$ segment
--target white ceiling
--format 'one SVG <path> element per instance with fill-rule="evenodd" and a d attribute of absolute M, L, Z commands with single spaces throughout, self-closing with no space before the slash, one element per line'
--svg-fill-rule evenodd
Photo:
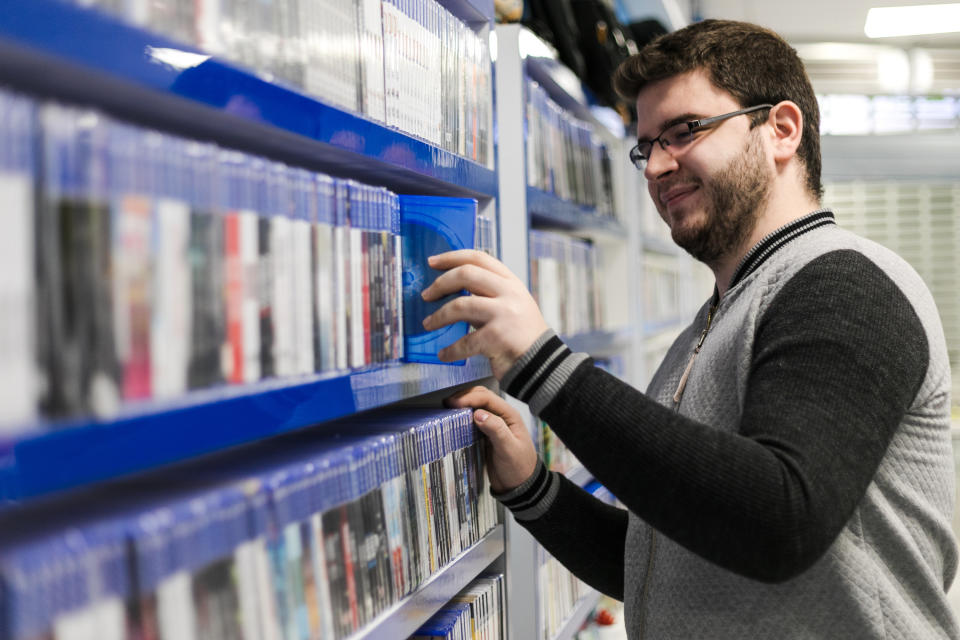
<path fill-rule="evenodd" d="M 853 42 L 868 42 L 907 48 L 914 47 L 949 47 L 960 48 L 960 33 L 904 38 L 868 39 L 864 34 L 863 29 L 868 9 L 872 7 L 901 6 L 944 3 L 946 0 L 676 0 L 682 10 L 689 16 L 698 6 L 702 18 L 722 18 L 749 21 L 768 27 L 779 33 L 791 43 L 800 43 L 830 41 Z"/>

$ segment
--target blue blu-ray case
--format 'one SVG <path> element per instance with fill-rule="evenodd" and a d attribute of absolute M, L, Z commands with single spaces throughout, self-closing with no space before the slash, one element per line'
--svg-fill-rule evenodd
<path fill-rule="evenodd" d="M 477 208 L 477 200 L 464 198 L 400 195 L 399 199 L 401 216 L 404 348 L 404 359 L 409 362 L 464 365 L 466 361 L 444 362 L 437 357 L 438 352 L 466 335 L 469 329 L 467 322 L 460 322 L 432 331 L 424 331 L 422 320 L 437 310 L 445 303 L 466 292 L 451 295 L 435 302 L 426 302 L 421 297 L 421 292 L 443 273 L 429 267 L 427 260 L 430 256 L 448 251 L 474 248 Z"/>

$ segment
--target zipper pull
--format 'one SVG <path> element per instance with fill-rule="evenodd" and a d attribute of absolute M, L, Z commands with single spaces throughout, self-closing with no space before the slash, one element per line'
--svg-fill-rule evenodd
<path fill-rule="evenodd" d="M 694 361 L 701 349 L 710 327 L 713 314 L 717 306 L 713 306 L 709 309 L 705 327 L 701 333 L 694 350 L 686 366 L 673 396 L 673 400 L 675 404 L 679 404 L 688 379 L 691 372 Z"/>

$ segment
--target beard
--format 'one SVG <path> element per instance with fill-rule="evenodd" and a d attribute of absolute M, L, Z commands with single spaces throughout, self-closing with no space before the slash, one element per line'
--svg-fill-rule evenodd
<path fill-rule="evenodd" d="M 710 266 L 715 264 L 725 256 L 740 249 L 754 228 L 769 194 L 772 175 L 765 162 L 765 154 L 757 137 L 751 133 L 743 152 L 705 181 L 698 178 L 690 181 L 702 189 L 705 202 L 705 216 L 701 224 L 672 226 L 671 233 L 674 242 L 698 260 Z"/>

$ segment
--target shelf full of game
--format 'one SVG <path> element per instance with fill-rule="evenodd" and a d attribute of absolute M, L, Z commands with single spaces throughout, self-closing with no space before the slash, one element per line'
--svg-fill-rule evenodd
<path fill-rule="evenodd" d="M 505 582 L 503 574 L 483 574 L 453 598 L 411 636 L 411 640 L 506 640 L 507 636 L 505 629 Z"/>
<path fill-rule="evenodd" d="M 94 110 L 72 108 L 0 90 L 0 196 L 8 218 L 7 231 L 0 240 L 5 271 L 0 294 L 7 310 L 0 332 L 2 407 L 0 441 L 6 454 L 0 469 L 0 500 L 16 500 L 164 464 L 489 375 L 489 368 L 403 365 L 403 254 L 402 222 L 407 203 L 454 202 L 462 211 L 476 210 L 474 200 L 396 195 L 385 189 L 340 179 L 122 123 Z M 479 216 L 476 228 L 480 241 L 493 240 L 492 221 Z"/>
<path fill-rule="evenodd" d="M 0 240 L 5 273 L 0 294 L 7 310 L 0 334 L 2 394 L 0 430 L 7 438 L 32 429 L 38 421 L 108 418 L 134 406 L 174 402 L 198 391 L 254 384 L 263 380 L 303 380 L 397 362 L 404 353 L 401 219 L 404 203 L 417 198 L 397 195 L 385 189 L 325 175 L 119 122 L 93 110 L 72 108 L 0 90 L 0 200 L 6 205 L 7 231 Z M 492 221 L 481 217 L 477 222 L 481 242 L 493 241 Z M 469 210 L 471 200 L 455 200 Z"/>
<path fill-rule="evenodd" d="M 292 86 L 330 104 L 407 132 L 446 150 L 486 166 L 492 166 L 492 142 L 491 67 L 487 27 L 481 23 L 468 24 L 435 0 L 318 0 L 312 3 L 288 0 L 266 3 L 249 3 L 220 0 L 136 0 L 131 2 L 114 0 L 78 1 L 78 5 L 89 5 L 206 54 L 238 64 L 282 84 Z M 176 63 L 178 51 L 172 51 L 170 63 Z"/>
<path fill-rule="evenodd" d="M 497 510 L 489 491 L 471 410 L 394 410 L 354 417 L 186 468 L 179 476 L 153 475 L 108 488 L 79 502 L 30 507 L 26 514 L 7 513 L 0 518 L 20 518 L 0 528 L 0 577 L 5 595 L 0 612 L 0 639 L 13 640 L 44 638 L 152 638 L 175 639 L 343 638 L 362 631 L 436 574 L 487 536 L 497 526 Z"/>
<path fill-rule="evenodd" d="M 594 126 L 560 107 L 540 85 L 532 80 L 526 78 L 526 129 L 527 185 L 587 208 L 591 214 L 602 218 L 614 218 L 611 162 L 607 146 L 594 130 Z"/>
<path fill-rule="evenodd" d="M 548 325 L 564 337 L 600 330 L 603 325 L 600 294 L 597 248 L 586 241 L 554 232 L 532 230 L 529 235 L 530 257 L 530 290 L 538 304 Z"/>

